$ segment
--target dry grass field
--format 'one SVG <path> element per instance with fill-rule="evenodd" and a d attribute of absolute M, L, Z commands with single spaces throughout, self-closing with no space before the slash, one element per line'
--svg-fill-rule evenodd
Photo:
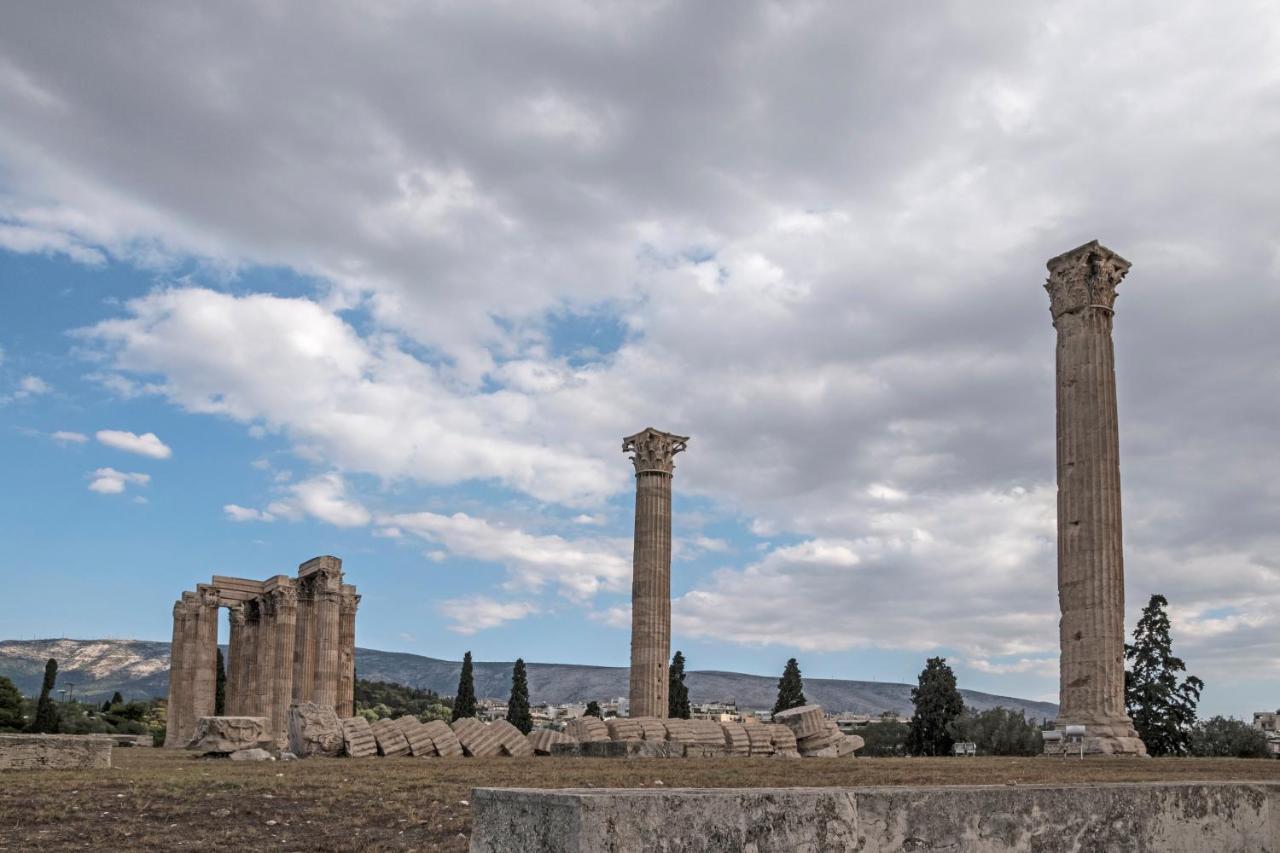
<path fill-rule="evenodd" d="M 1166 759 L 1161 760 L 1008 758 L 952 759 L 752 759 L 620 760 L 542 758 L 520 759 L 378 759 L 248 763 L 201 759 L 185 753 L 158 749 L 115 749 L 111 771 L 0 772 L 0 851 L 84 849 L 100 851 L 159 850 L 405 851 L 466 850 L 470 828 L 469 799 L 473 787 L 639 787 L 660 784 L 671 787 L 820 786 L 1075 783 L 1165 780 L 1280 780 L 1280 761 L 1252 760 Z"/>

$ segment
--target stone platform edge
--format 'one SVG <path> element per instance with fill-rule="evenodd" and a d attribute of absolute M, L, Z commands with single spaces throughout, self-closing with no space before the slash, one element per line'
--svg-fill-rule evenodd
<path fill-rule="evenodd" d="M 473 791 L 472 853 L 519 851 L 575 852 L 647 850 L 684 853 L 751 850 L 755 853 L 805 851 L 961 850 L 988 853 L 1036 850 L 1051 853 L 1109 849 L 1157 850 L 1172 853 L 1201 853 L 1205 850 L 1280 853 L 1280 781 L 1179 781 L 1134 783 L 783 788 L 540 789 L 518 788 L 478 788 Z"/>

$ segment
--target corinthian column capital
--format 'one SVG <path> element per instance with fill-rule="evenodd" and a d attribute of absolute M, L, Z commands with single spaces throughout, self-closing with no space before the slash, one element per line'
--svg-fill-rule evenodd
<path fill-rule="evenodd" d="M 1045 286 L 1051 301 L 1051 313 L 1055 322 L 1065 314 L 1078 312 L 1091 307 L 1104 309 L 1109 312 L 1113 310 L 1117 287 L 1130 269 L 1131 263 L 1094 240 L 1047 261 L 1049 276 Z"/>
<path fill-rule="evenodd" d="M 674 468 L 674 456 L 686 449 L 689 437 L 660 431 L 650 427 L 636 434 L 623 439 L 622 450 L 633 454 L 631 458 L 637 474 L 654 472 L 672 475 Z"/>

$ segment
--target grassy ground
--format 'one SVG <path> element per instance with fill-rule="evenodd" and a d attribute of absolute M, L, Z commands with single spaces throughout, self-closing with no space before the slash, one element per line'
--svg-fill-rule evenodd
<path fill-rule="evenodd" d="M 542 758 L 520 759 L 346 759 L 251 763 L 199 759 L 183 752 L 157 749 L 115 749 L 111 771 L 0 772 L 0 851 L 61 850 L 362 850 L 466 850 L 470 828 L 469 799 L 473 787 L 643 787 L 716 787 L 1070 783 L 1169 780 L 1280 780 L 1280 761 L 1263 760 L 982 758 L 978 759 L 749 759 L 623 760 Z"/>

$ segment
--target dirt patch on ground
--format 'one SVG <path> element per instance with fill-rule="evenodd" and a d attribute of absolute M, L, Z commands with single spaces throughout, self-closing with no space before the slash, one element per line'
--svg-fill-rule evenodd
<path fill-rule="evenodd" d="M 1082 783 L 1087 782 L 1249 780 L 1280 782 L 1280 760 L 983 758 L 975 759 L 743 759 L 625 760 L 540 758 L 518 759 L 314 759 L 298 762 L 239 763 L 202 759 L 176 750 L 116 749 L 113 769 L 93 771 L 0 771 L 0 851 L 81 849 L 104 850 L 465 851 L 470 837 L 470 790 L 475 787 L 665 787 L 720 787 Z"/>

